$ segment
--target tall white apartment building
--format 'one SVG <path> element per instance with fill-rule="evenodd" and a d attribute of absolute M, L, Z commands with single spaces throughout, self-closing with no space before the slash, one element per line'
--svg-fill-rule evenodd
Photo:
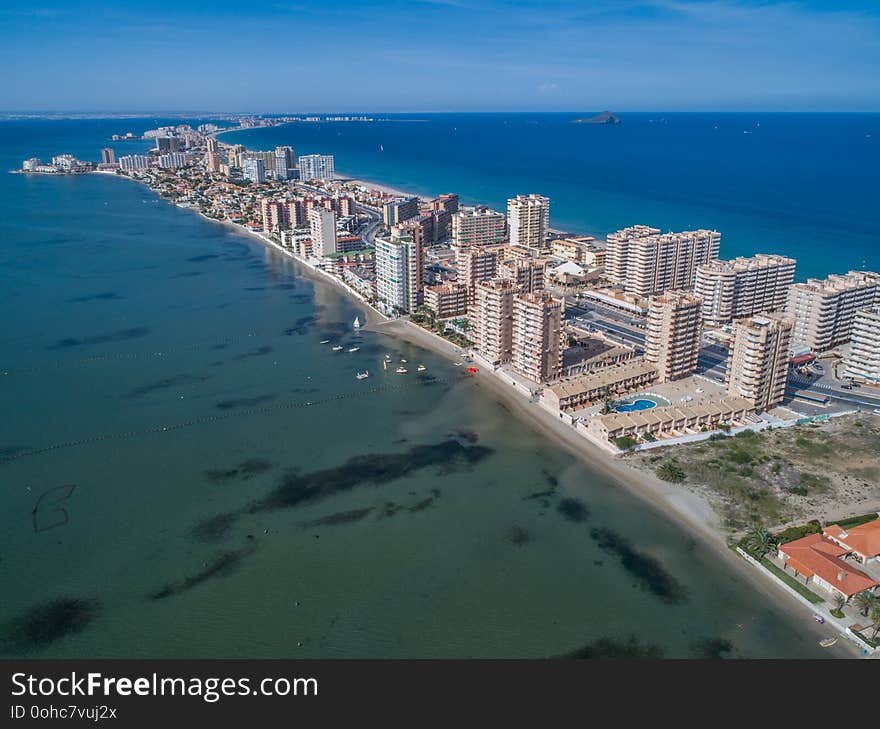
<path fill-rule="evenodd" d="M 309 210 L 308 217 L 313 249 L 313 254 L 317 257 L 323 257 L 337 252 L 337 231 L 336 216 L 334 212 L 321 206 L 314 206 Z"/>
<path fill-rule="evenodd" d="M 266 181 L 266 177 L 265 164 L 262 158 L 248 158 L 243 161 L 243 173 L 245 178 L 251 182 L 262 183 Z"/>
<path fill-rule="evenodd" d="M 692 375 L 696 369 L 700 344 L 701 302 L 700 298 L 687 291 L 668 291 L 661 295 L 651 297 L 647 316 L 645 350 L 644 358 L 657 366 L 659 382 L 663 382 L 676 380 Z"/>
<path fill-rule="evenodd" d="M 832 275 L 823 280 L 811 279 L 791 286 L 786 313 L 794 322 L 793 340 L 795 344 L 807 346 L 815 352 L 823 352 L 849 340 L 856 312 L 861 309 L 868 308 L 880 303 L 880 274 L 866 271 L 851 271 L 844 275 Z"/>
<path fill-rule="evenodd" d="M 856 313 L 852 328 L 850 350 L 849 356 L 846 358 L 843 373 L 845 377 L 871 382 L 880 383 L 880 305 L 860 310 Z"/>
<path fill-rule="evenodd" d="M 550 199 L 534 194 L 517 196 L 508 200 L 508 214 L 507 218 L 510 244 L 531 248 L 543 248 L 549 229 L 549 217 Z"/>
<path fill-rule="evenodd" d="M 713 260 L 698 266 L 695 279 L 694 292 L 704 300 L 702 314 L 704 323 L 711 326 L 717 326 L 758 313 L 776 311 L 784 308 L 788 297 L 789 288 L 793 281 L 796 263 L 795 259 L 778 255 L 758 254 L 752 257 L 739 257 L 732 260 Z"/>
<path fill-rule="evenodd" d="M 376 237 L 375 242 L 375 260 L 376 288 L 378 298 L 388 306 L 404 312 L 412 312 L 421 305 L 423 296 L 424 264 L 424 255 L 421 242 L 408 235 L 402 235 L 397 237 Z"/>
<path fill-rule="evenodd" d="M 730 395 L 745 398 L 759 411 L 768 410 L 780 403 L 785 394 L 790 358 L 792 325 L 791 321 L 781 316 L 764 314 L 736 321 L 734 325 L 734 340 L 728 357 L 727 370 L 727 390 Z"/>
<path fill-rule="evenodd" d="M 172 169 L 186 167 L 186 155 L 182 152 L 169 152 L 171 153 L 159 155 L 158 160 L 158 167 L 165 169 Z"/>
<path fill-rule="evenodd" d="M 609 238 L 609 249 L 605 259 L 613 258 L 614 275 L 616 283 L 623 286 L 627 293 L 645 297 L 668 290 L 693 289 L 697 266 L 718 258 L 720 242 L 720 232 L 701 230 L 673 233 L 644 235 L 614 242 Z"/>
<path fill-rule="evenodd" d="M 313 154 L 300 156 L 297 161 L 297 167 L 299 171 L 299 179 L 304 181 L 317 179 L 322 180 L 328 180 L 333 179 L 335 175 L 334 166 L 334 159 L 333 155 L 327 155 Z"/>
<path fill-rule="evenodd" d="M 294 151 L 292 147 L 288 146 L 279 146 L 275 148 L 274 173 L 275 179 L 280 180 L 286 180 L 290 178 L 292 171 L 296 169 L 296 164 Z"/>
<path fill-rule="evenodd" d="M 119 163 L 120 169 L 129 171 L 134 170 L 141 170 L 148 169 L 150 164 L 150 158 L 145 155 L 141 155 L 134 154 L 119 157 Z"/>
<path fill-rule="evenodd" d="M 547 292 L 517 294 L 513 299 L 511 335 L 511 367 L 518 373 L 533 382 L 540 383 L 550 382 L 561 377 L 564 345 L 564 331 L 563 320 L 565 305 L 564 300 L 554 298 Z"/>
<path fill-rule="evenodd" d="M 475 286 L 473 299 L 468 308 L 469 334 L 473 341 L 475 350 L 485 359 L 494 365 L 500 365 L 510 361 L 512 352 L 512 325 L 514 296 L 518 293 L 518 288 L 511 279 L 495 279 L 478 282 Z"/>
<path fill-rule="evenodd" d="M 499 245 L 504 242 L 506 222 L 503 214 L 483 206 L 477 206 L 472 208 L 460 209 L 452 215 L 452 245 L 457 248 L 463 248 L 469 246 Z"/>

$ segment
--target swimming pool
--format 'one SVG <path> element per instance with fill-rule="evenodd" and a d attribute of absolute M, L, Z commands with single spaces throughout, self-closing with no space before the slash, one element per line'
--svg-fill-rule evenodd
<path fill-rule="evenodd" d="M 633 401 L 615 406 L 615 412 L 631 412 L 651 409 L 657 406 L 657 403 L 651 400 L 643 399 L 637 399 Z"/>

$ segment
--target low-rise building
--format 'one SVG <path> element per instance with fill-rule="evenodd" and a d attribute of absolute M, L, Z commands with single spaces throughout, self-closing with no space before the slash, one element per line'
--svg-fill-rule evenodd
<path fill-rule="evenodd" d="M 846 550 L 854 558 L 863 564 L 880 561 L 880 518 L 863 524 L 847 528 L 834 524 L 827 526 L 823 529 L 824 536 Z"/>
<path fill-rule="evenodd" d="M 880 584 L 870 576 L 845 561 L 851 552 L 823 534 L 815 533 L 778 546 L 778 556 L 785 571 L 792 573 L 808 585 L 814 585 L 831 594 L 840 594 L 848 601 L 855 595 L 864 591 L 875 592 Z"/>
<path fill-rule="evenodd" d="M 657 377 L 657 368 L 652 364 L 641 359 L 635 359 L 610 366 L 599 368 L 578 376 L 562 380 L 545 389 L 543 395 L 546 403 L 559 411 L 571 411 L 603 399 L 606 394 L 621 395 L 654 382 Z"/>
<path fill-rule="evenodd" d="M 596 440 L 611 441 L 624 436 L 634 438 L 648 433 L 655 437 L 686 435 L 717 429 L 721 424 L 734 426 L 745 423 L 753 408 L 750 402 L 744 398 L 726 396 L 722 397 L 710 397 L 680 405 L 659 406 L 650 409 L 626 412 L 616 412 L 592 417 L 586 429 Z"/>

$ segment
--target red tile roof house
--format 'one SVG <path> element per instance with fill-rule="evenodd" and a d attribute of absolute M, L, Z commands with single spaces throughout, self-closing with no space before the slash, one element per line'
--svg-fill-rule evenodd
<path fill-rule="evenodd" d="M 845 529 L 836 524 L 827 526 L 823 531 L 826 537 L 843 548 L 849 550 L 858 561 L 865 564 L 871 561 L 880 561 L 880 518 L 849 529 Z"/>
<path fill-rule="evenodd" d="M 802 578 L 805 584 L 817 586 L 828 592 L 842 594 L 847 601 L 856 594 L 865 590 L 876 591 L 880 584 L 871 577 L 845 561 L 852 551 L 840 546 L 824 535 L 816 533 L 779 546 L 778 555 L 783 564 L 783 568 Z"/>

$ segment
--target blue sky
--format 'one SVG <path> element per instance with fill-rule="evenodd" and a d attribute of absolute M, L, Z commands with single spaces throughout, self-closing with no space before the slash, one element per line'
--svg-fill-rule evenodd
<path fill-rule="evenodd" d="M 880 110 L 880 4 L 879 0 L 761 2 L 754 0 L 565 0 L 561 2 L 456 0 L 380 0 L 297 2 L 226 0 L 180 2 L 3 0 L 0 9 L 0 107 L 4 110 L 225 110 L 267 112 L 349 111 L 603 110 Z"/>

